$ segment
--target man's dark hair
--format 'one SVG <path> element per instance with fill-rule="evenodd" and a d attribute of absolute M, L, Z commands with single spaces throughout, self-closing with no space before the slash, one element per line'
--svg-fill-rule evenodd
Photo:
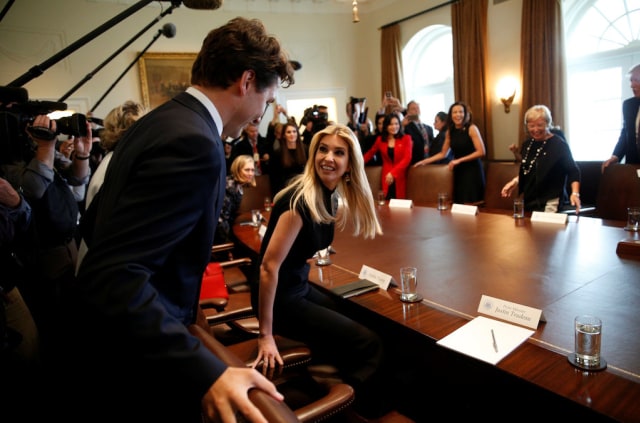
<path fill-rule="evenodd" d="M 227 88 L 247 70 L 254 70 L 256 77 L 257 89 L 261 91 L 270 86 L 279 78 L 283 87 L 287 87 L 294 83 L 294 70 L 279 42 L 276 38 L 267 34 L 265 27 L 259 20 L 237 17 L 221 27 L 211 30 L 205 38 L 201 49 L 192 67 L 191 84 L 209 87 Z"/>

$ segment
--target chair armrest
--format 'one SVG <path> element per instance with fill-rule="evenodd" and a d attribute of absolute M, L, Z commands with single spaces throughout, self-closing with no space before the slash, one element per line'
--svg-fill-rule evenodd
<path fill-rule="evenodd" d="M 301 422 L 312 422 L 323 421 L 334 415 L 341 413 L 351 405 L 355 396 L 353 388 L 349 385 L 341 383 L 330 386 L 328 394 L 319 400 L 295 410 L 295 414 Z"/>
<path fill-rule="evenodd" d="M 260 389 L 255 388 L 248 391 L 249 398 L 252 402 L 269 422 L 278 423 L 298 423 L 300 421 L 294 412 L 283 402 L 278 401 Z M 189 332 L 200 340 L 207 349 L 208 349 L 228 366 L 239 367 L 246 367 L 245 363 L 232 353 L 222 344 L 200 326 L 194 324 L 189 326 Z"/>

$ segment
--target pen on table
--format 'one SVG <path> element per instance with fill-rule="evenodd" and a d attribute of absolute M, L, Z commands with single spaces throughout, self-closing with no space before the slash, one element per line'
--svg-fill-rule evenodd
<path fill-rule="evenodd" d="M 495 334 L 493 329 L 491 329 L 491 333 L 493 342 L 493 347 L 496 353 L 498 352 L 498 346 L 496 341 Z"/>

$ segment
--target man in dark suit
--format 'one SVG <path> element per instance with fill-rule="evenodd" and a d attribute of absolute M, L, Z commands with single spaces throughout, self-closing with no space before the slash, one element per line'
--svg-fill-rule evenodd
<path fill-rule="evenodd" d="M 252 122 L 245 127 L 242 132 L 242 136 L 238 141 L 234 143 L 231 153 L 230 161 L 233 162 L 234 159 L 240 155 L 248 155 L 253 157 L 256 165 L 255 174 L 257 176 L 269 173 L 269 161 L 271 153 L 270 149 L 267 143 L 267 139 L 259 133 L 259 126 Z"/>
<path fill-rule="evenodd" d="M 412 165 L 421 160 L 429 156 L 429 148 L 435 137 L 434 136 L 433 128 L 420 120 L 420 105 L 415 101 L 410 101 L 407 106 L 406 115 L 402 122 L 405 133 L 410 135 L 413 142 L 412 155 L 410 165 Z"/>
<path fill-rule="evenodd" d="M 630 69 L 629 74 L 631 87 L 634 96 L 623 101 L 623 127 L 617 143 L 614 149 L 612 157 L 602 163 L 602 172 L 610 163 L 619 163 L 624 157 L 627 164 L 640 164 L 640 141 L 638 136 L 640 115 L 639 116 L 640 104 L 640 63 Z"/>
<path fill-rule="evenodd" d="M 225 161 L 222 138 L 236 138 L 249 122 L 259 123 L 267 106 L 275 100 L 278 87 L 293 84 L 293 70 L 277 39 L 268 34 L 260 21 L 236 18 L 207 35 L 192 68 L 191 87 L 138 120 L 120 141 L 108 168 L 103 186 L 86 213 L 95 223 L 82 235 L 90 247 L 79 268 L 76 286 L 66 294 L 70 319 L 61 369 L 66 379 L 71 379 L 59 400 L 65 420 L 87 418 L 82 412 L 88 410 L 101 421 L 164 421 L 201 422 L 203 417 L 216 421 L 232 419 L 234 411 L 243 410 L 249 421 L 257 421 L 261 414 L 248 399 L 247 391 L 254 386 L 263 389 L 277 399 L 283 399 L 273 384 L 255 370 L 228 367 L 188 332 L 188 325 L 195 323 L 202 276 L 210 257 L 214 233 L 223 201 L 225 185 Z"/>

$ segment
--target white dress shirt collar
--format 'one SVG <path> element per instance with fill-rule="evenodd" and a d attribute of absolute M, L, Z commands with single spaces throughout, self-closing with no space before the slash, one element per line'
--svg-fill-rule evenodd
<path fill-rule="evenodd" d="M 223 125 L 221 117 L 215 106 L 211 100 L 203 93 L 195 87 L 190 86 L 186 90 L 186 92 L 193 96 L 198 100 L 204 105 L 211 115 L 215 123 L 219 133 L 219 136 L 221 136 L 223 129 Z"/>

